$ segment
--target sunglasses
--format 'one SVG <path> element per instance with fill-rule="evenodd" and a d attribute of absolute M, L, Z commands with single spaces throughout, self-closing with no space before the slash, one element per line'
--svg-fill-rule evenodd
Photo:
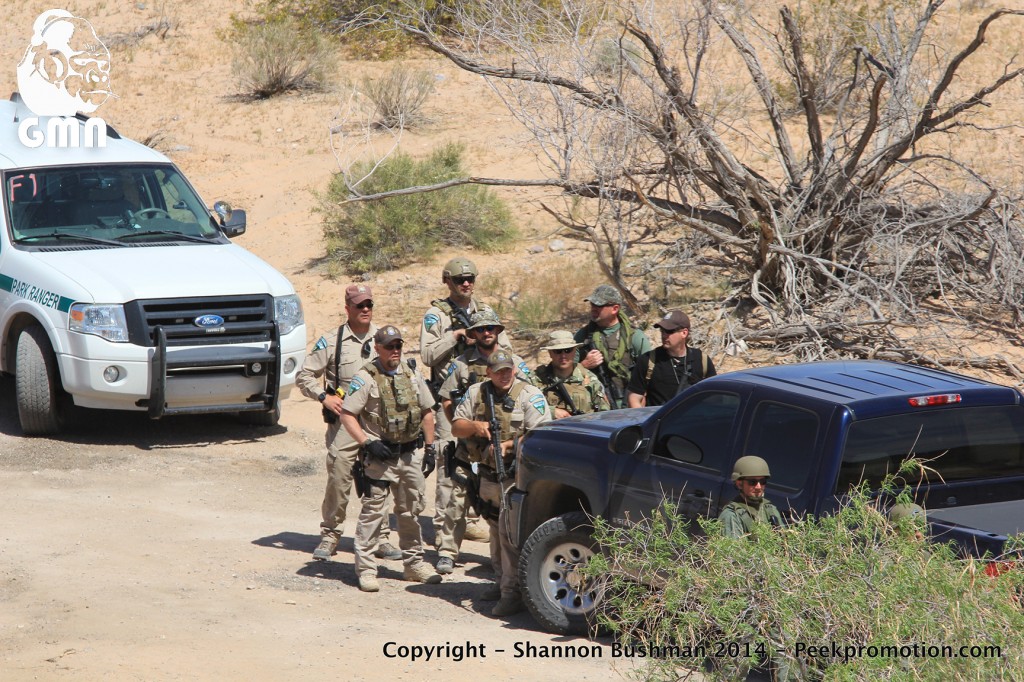
<path fill-rule="evenodd" d="M 404 342 L 402 341 L 396 341 L 391 343 L 384 346 L 383 347 L 387 350 L 391 351 L 400 350 L 403 348 Z"/>
<path fill-rule="evenodd" d="M 450 278 L 453 283 L 457 285 L 461 285 L 465 283 L 475 283 L 475 275 L 470 275 L 468 276 L 453 276 Z"/>
<path fill-rule="evenodd" d="M 567 354 L 575 353 L 575 348 L 570 348 L 566 349 L 554 349 L 549 352 L 560 355 Z"/>
<path fill-rule="evenodd" d="M 365 301 L 354 306 L 361 310 L 368 310 L 366 309 L 372 310 L 374 306 L 373 301 Z"/>
<path fill-rule="evenodd" d="M 496 332 L 500 327 L 493 325 L 486 325 L 482 326 L 474 327 L 472 331 L 483 332 Z"/>
<path fill-rule="evenodd" d="M 757 478 L 759 479 L 744 478 L 743 481 L 752 486 L 759 486 L 763 487 L 767 485 L 768 479 L 766 478 Z"/>

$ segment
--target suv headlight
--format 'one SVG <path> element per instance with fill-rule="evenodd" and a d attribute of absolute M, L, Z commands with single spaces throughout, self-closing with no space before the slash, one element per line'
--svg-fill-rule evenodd
<path fill-rule="evenodd" d="M 69 329 L 76 332 L 96 335 L 112 342 L 129 342 L 129 337 L 123 305 L 107 304 L 94 304 L 76 303 L 71 306 L 69 316 Z"/>
<path fill-rule="evenodd" d="M 287 295 L 288 296 L 275 297 L 275 319 L 279 325 L 280 333 L 284 335 L 289 333 L 304 323 L 304 319 L 301 302 L 297 294 Z"/>

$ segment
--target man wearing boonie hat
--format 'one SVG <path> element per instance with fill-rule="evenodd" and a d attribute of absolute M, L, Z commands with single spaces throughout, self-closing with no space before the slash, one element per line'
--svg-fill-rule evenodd
<path fill-rule="evenodd" d="M 634 365 L 627 389 L 629 407 L 637 407 L 662 405 L 687 388 L 703 379 L 717 375 L 712 361 L 698 349 L 688 347 L 691 320 L 682 310 L 670 310 L 654 326 L 660 330 L 662 344 L 658 348 L 641 356 Z"/>
<path fill-rule="evenodd" d="M 420 352 L 423 363 L 430 368 L 430 387 L 440 401 L 439 389 L 444 380 L 442 372 L 452 360 L 472 346 L 473 341 L 468 332 L 471 317 L 475 312 L 490 311 L 490 307 L 474 298 L 475 282 L 479 273 L 476 265 L 463 255 L 447 261 L 442 270 L 442 282 L 448 289 L 448 297 L 431 300 L 431 306 L 424 315 L 420 330 Z M 445 475 L 443 467 L 439 467 L 436 474 L 434 527 L 435 531 L 435 544 L 439 544 L 440 533 L 444 522 L 443 514 L 452 491 L 452 483 Z M 454 440 L 450 435 L 450 421 L 441 409 L 435 413 L 438 451 L 443 453 Z M 466 539 L 488 541 L 487 528 L 472 511 L 466 531 Z M 511 341 L 502 330 L 497 339 L 499 346 L 511 350 Z"/>
<path fill-rule="evenodd" d="M 539 389 L 517 378 L 515 373 L 516 363 L 512 355 L 501 348 L 488 356 L 487 381 L 472 385 L 455 407 L 452 422 L 452 434 L 459 439 L 456 454 L 456 474 L 476 479 L 483 510 L 480 515 L 487 519 L 491 533 L 490 545 L 492 564 L 496 577 L 496 585 L 480 596 L 484 600 L 499 599 L 490 614 L 499 617 L 515 614 L 523 609 L 518 578 L 519 550 L 512 543 L 508 533 L 501 502 L 506 490 L 514 482 L 504 473 L 498 472 L 491 440 L 490 420 L 495 419 L 499 425 L 502 457 L 507 470 L 515 453 L 511 450 L 514 439 L 552 418 L 551 411 Z M 493 404 L 494 415 L 487 404 Z"/>
<path fill-rule="evenodd" d="M 435 465 L 433 396 L 421 375 L 401 359 L 404 342 L 399 328 L 389 325 L 378 329 L 373 338 L 378 358 L 365 364 L 351 379 L 342 407 L 341 422 L 350 436 L 360 445 L 360 493 L 362 505 L 355 535 L 355 565 L 360 591 L 379 592 L 378 573 L 375 553 L 381 529 L 387 525 L 387 504 L 389 497 L 393 497 L 404 570 L 403 580 L 432 584 L 440 582 L 442 578 L 423 559 L 423 541 L 418 515 L 425 507 L 425 477 Z"/>
<path fill-rule="evenodd" d="M 307 355 L 296 377 L 296 383 L 303 396 L 319 401 L 326 425 L 326 459 L 327 483 L 321 508 L 320 541 L 313 554 L 315 560 L 328 561 L 336 551 L 346 516 L 346 511 L 352 487 L 352 468 L 360 447 L 341 426 L 339 419 L 344 393 L 355 373 L 367 362 L 377 357 L 371 338 L 377 329 L 373 322 L 373 296 L 370 286 L 363 284 L 351 284 L 345 288 L 344 303 L 347 319 L 334 334 L 321 336 Z M 391 545 L 386 528 L 380 543 L 380 558 L 399 559 L 402 553 Z"/>
<path fill-rule="evenodd" d="M 611 285 L 603 284 L 596 287 L 593 293 L 584 299 L 590 303 L 590 322 L 574 334 L 574 339 L 582 345 L 577 356 L 579 364 L 595 373 L 601 381 L 613 409 L 627 407 L 625 388 L 636 360 L 639 356 L 651 350 L 651 343 L 643 331 L 634 327 L 626 314 L 622 311 L 623 299 L 619 291 Z"/>
<path fill-rule="evenodd" d="M 470 386 L 486 380 L 488 359 L 498 350 L 498 339 L 505 329 L 496 313 L 491 308 L 474 312 L 467 328 L 467 336 L 472 342 L 468 349 L 450 363 L 441 373 L 444 380 L 438 393 L 442 402 L 442 412 L 449 423 L 454 409 L 454 403 L 462 397 Z M 437 545 L 439 558 L 435 568 L 442 574 L 449 574 L 453 572 L 467 528 L 468 519 L 471 512 L 478 518 L 475 507 L 479 505 L 478 492 L 467 479 L 457 475 L 450 480 L 450 487 L 445 507 L 442 511 L 442 524 L 439 530 Z M 524 360 L 506 350 L 511 355 L 518 380 L 533 384 L 532 376 Z M 442 459 L 438 469 L 439 473 L 444 467 L 447 452 L 441 452 Z"/>
<path fill-rule="evenodd" d="M 549 337 L 549 343 L 540 349 L 548 351 L 550 363 L 537 367 L 534 374 L 535 382 L 541 389 L 556 419 L 610 409 L 609 403 L 601 383 L 592 372 L 577 364 L 575 358 L 576 350 L 581 344 L 575 340 L 570 332 L 558 330 L 551 333 Z"/>

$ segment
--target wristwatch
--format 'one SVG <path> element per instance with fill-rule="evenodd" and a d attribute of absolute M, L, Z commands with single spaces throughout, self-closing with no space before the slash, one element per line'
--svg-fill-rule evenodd
<path fill-rule="evenodd" d="M 317 396 L 317 400 L 321 403 L 324 402 L 327 396 L 327 392 L 322 392 Z"/>

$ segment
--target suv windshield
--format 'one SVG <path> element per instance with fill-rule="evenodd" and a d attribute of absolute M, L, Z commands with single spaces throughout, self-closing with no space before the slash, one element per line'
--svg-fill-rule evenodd
<path fill-rule="evenodd" d="M 191 241 L 218 240 L 220 233 L 202 202 L 178 170 L 171 164 L 145 165 L 115 165 L 77 166 L 11 170 L 4 174 L 4 198 L 9 232 L 14 242 L 33 246 L 63 244 L 77 240 L 89 243 L 119 245 L 137 244 L 149 241 Z"/>

